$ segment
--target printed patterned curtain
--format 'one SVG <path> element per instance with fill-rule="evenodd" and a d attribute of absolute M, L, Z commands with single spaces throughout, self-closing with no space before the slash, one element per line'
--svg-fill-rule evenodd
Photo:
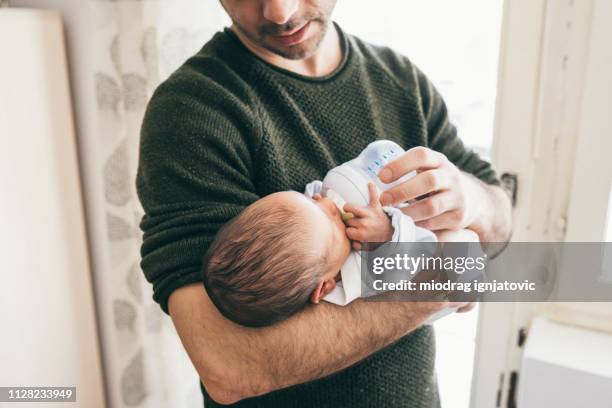
<path fill-rule="evenodd" d="M 202 405 L 198 379 L 181 346 L 171 321 L 151 298 L 151 288 L 139 268 L 141 236 L 138 226 L 142 213 L 136 194 L 134 182 L 137 163 L 140 126 L 147 102 L 158 84 L 168 76 L 187 58 L 199 50 L 210 37 L 228 22 L 217 0 L 140 0 L 112 1 L 90 0 L 89 12 L 93 27 L 95 71 L 90 73 L 95 79 L 96 125 L 100 159 L 99 179 L 86 182 L 103 183 L 106 230 L 105 244 L 92 249 L 105 261 L 95 269 L 96 295 L 99 310 L 103 357 L 110 403 L 112 407 L 194 407 Z"/>

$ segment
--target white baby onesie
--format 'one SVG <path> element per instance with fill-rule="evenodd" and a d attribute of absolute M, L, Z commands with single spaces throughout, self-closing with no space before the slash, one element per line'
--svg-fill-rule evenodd
<path fill-rule="evenodd" d="M 351 251 L 348 257 L 342 266 L 340 271 L 342 279 L 330 293 L 323 298 L 325 301 L 342 306 L 346 305 L 358 298 L 367 296 L 366 291 L 362 290 L 361 267 L 361 257 L 359 251 Z M 390 242 L 400 243 L 413 242 L 423 243 L 426 242 L 437 242 L 436 236 L 429 230 L 416 226 L 411 217 L 406 215 L 397 207 L 386 206 L 382 208 L 390 217 L 394 232 Z M 321 193 L 322 185 L 322 181 L 313 181 L 306 186 L 304 194 L 312 198 L 316 193 Z"/>

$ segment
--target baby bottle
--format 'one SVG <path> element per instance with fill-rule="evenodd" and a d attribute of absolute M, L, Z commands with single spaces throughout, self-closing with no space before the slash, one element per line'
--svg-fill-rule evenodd
<path fill-rule="evenodd" d="M 406 151 L 396 143 L 388 140 L 380 140 L 369 144 L 358 157 L 330 170 L 323 180 L 322 193 L 330 198 L 341 208 L 342 201 L 357 205 L 364 206 L 369 204 L 368 182 L 373 182 L 380 192 L 384 191 L 406 181 L 417 173 L 412 172 L 391 183 L 385 184 L 378 177 L 380 171 L 386 164 L 396 159 Z"/>

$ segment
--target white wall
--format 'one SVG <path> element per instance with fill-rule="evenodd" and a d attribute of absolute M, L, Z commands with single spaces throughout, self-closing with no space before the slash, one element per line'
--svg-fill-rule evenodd
<path fill-rule="evenodd" d="M 99 348 L 79 177 L 63 34 L 59 13 L 0 9 L 0 47 L 4 56 L 0 67 L 0 230 L 0 248 L 2 292 L 0 299 L 0 324 L 2 328 L 0 339 L 0 385 L 5 386 L 76 386 L 78 407 L 101 407 L 105 406 Z"/>

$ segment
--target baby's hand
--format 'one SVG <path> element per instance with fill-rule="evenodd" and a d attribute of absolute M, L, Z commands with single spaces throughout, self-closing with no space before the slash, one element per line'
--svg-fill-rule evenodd
<path fill-rule="evenodd" d="M 363 242 L 387 242 L 391 240 L 394 230 L 389 217 L 384 211 L 379 201 L 379 195 L 376 187 L 373 183 L 369 183 L 368 188 L 370 196 L 370 203 L 367 207 L 363 207 L 347 204 L 344 207 L 344 211 L 353 214 L 355 217 L 346 221 L 347 228 L 346 233 L 349 239 L 354 242 L 352 244 L 354 250 L 361 250 Z"/>

